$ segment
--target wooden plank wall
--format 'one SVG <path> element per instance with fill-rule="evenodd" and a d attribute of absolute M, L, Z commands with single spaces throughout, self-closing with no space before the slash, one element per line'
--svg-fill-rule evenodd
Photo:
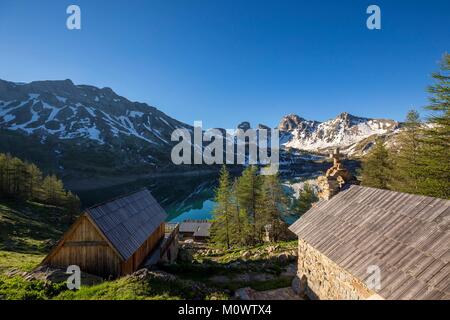
<path fill-rule="evenodd" d="M 49 259 L 48 264 L 59 267 L 65 268 L 70 265 L 78 265 L 81 271 L 107 277 L 111 275 L 115 276 L 120 275 L 120 259 L 116 253 L 104 239 L 86 217 L 82 216 L 75 230 L 67 236 L 64 243 L 60 249 Z"/>
<path fill-rule="evenodd" d="M 122 263 L 121 268 L 121 274 L 124 275 L 132 273 L 137 270 L 144 261 L 159 242 L 163 238 L 165 234 L 165 227 L 163 222 L 160 225 L 148 239 L 144 243 L 127 261 Z"/>

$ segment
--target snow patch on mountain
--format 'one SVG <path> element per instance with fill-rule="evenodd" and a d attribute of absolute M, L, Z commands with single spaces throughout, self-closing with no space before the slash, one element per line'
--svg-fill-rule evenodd
<path fill-rule="evenodd" d="M 279 124 L 280 134 L 280 144 L 287 149 L 296 149 L 317 152 L 323 152 L 335 147 L 339 147 L 345 152 L 352 153 L 356 144 L 369 137 L 375 135 L 384 135 L 397 131 L 400 124 L 392 120 L 380 119 L 370 119 L 353 116 L 347 113 L 342 113 L 335 118 L 325 122 L 311 121 L 303 119 L 296 115 L 289 115 L 283 118 Z"/>
<path fill-rule="evenodd" d="M 157 146 L 168 146 L 172 132 L 176 128 L 190 128 L 190 126 L 169 117 L 155 108 L 142 103 L 132 102 L 118 95 L 108 88 L 100 89 L 92 86 L 80 85 L 74 85 L 71 80 L 57 81 L 40 81 L 17 85 L 11 82 L 0 80 L 0 128 L 17 131 L 27 135 L 40 135 L 42 144 L 46 142 L 48 136 L 63 140 L 81 140 L 76 143 L 89 142 L 101 145 L 121 145 L 120 140 L 125 137 L 134 139 L 137 144 Z"/>

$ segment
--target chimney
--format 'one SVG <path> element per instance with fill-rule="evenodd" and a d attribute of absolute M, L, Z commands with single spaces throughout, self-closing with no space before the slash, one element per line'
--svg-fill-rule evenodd
<path fill-rule="evenodd" d="M 339 148 L 336 148 L 332 154 L 330 154 L 330 158 L 333 159 L 333 166 L 327 170 L 325 175 L 318 178 L 319 196 L 320 200 L 329 200 L 341 190 L 345 185 L 350 184 L 356 184 L 357 182 L 356 178 L 345 168 L 341 162 L 341 156 Z"/>

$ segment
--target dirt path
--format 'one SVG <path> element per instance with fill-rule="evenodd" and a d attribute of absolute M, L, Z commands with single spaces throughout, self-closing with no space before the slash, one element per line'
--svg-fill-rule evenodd
<path fill-rule="evenodd" d="M 236 296 L 242 300 L 303 300 L 301 297 L 295 294 L 291 287 L 286 287 L 288 288 L 283 288 L 265 291 L 256 291 L 250 288 L 244 288 L 236 291 Z"/>

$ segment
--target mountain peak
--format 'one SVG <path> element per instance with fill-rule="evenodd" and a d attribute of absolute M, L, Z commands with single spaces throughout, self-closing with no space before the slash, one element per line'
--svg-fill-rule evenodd
<path fill-rule="evenodd" d="M 5 81 L 0 81 L 0 129 L 7 129 L 28 135 L 35 135 L 41 137 L 41 141 L 45 141 L 49 137 L 53 139 L 66 141 L 73 140 L 77 143 L 94 143 L 112 147 L 122 143 L 122 139 L 126 139 L 127 143 L 138 145 L 141 151 L 152 146 L 167 147 L 171 145 L 170 138 L 174 128 L 190 126 L 171 118 L 155 108 L 143 103 L 134 103 L 118 95 L 110 88 L 100 89 L 96 87 L 87 85 L 75 85 L 71 80 L 44 81 L 35 81 L 27 84 L 19 85 Z"/>
<path fill-rule="evenodd" d="M 290 148 L 314 151 L 322 151 L 333 148 L 338 147 L 349 150 L 357 143 L 373 135 L 384 135 L 394 132 L 398 126 L 395 121 L 391 120 L 372 119 L 354 116 L 346 112 L 342 112 L 335 118 L 321 123 L 319 122 L 305 120 L 296 115 L 289 115 L 282 118 L 279 127 L 283 133 L 282 140 L 282 144 L 286 147 Z"/>
<path fill-rule="evenodd" d="M 279 130 L 284 131 L 290 131 L 304 126 L 304 124 L 309 122 L 307 120 L 295 114 L 291 114 L 284 116 L 281 120 L 278 126 Z"/>

